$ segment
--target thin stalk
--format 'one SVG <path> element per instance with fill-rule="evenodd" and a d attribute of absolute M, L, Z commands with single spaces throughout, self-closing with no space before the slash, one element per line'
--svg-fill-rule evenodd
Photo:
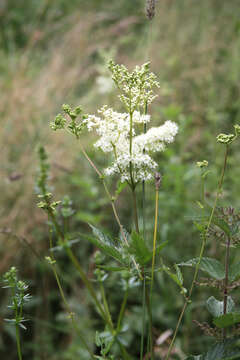
<path fill-rule="evenodd" d="M 124 360 L 131 360 L 131 359 L 130 355 L 129 355 L 124 347 L 118 339 L 117 342 L 119 346 L 121 352 Z"/>
<path fill-rule="evenodd" d="M 143 275 L 143 281 L 142 298 L 142 325 L 141 338 L 140 355 L 140 360 L 143 360 L 144 350 L 144 344 L 145 326 L 146 308 L 146 280 L 144 274 Z"/>
<path fill-rule="evenodd" d="M 150 287 L 146 286 L 146 302 L 148 314 L 149 320 L 149 330 L 148 343 L 150 351 L 151 356 L 151 360 L 154 360 L 154 356 L 153 341 L 153 333 L 152 328 L 153 330 L 152 320 L 152 316 L 151 301 L 149 291 L 148 292 L 149 288 Z"/>
<path fill-rule="evenodd" d="M 120 312 L 118 317 L 117 328 L 117 332 L 119 332 L 121 328 L 122 322 L 122 321 L 126 307 L 128 296 L 128 287 L 125 292 L 121 307 Z"/>
<path fill-rule="evenodd" d="M 153 247 L 152 263 L 151 274 L 150 292 L 149 305 L 149 313 L 151 312 L 150 318 L 149 329 L 150 350 L 151 356 L 151 360 L 155 359 L 154 358 L 153 340 L 152 331 L 152 298 L 154 279 L 154 270 L 155 266 L 156 250 L 157 230 L 158 226 L 158 211 L 159 205 L 158 207 L 159 197 L 159 189 L 161 182 L 161 178 L 160 174 L 156 173 L 155 177 L 156 181 L 155 188 L 156 189 L 155 194 L 155 215 L 154 226 Z"/>
<path fill-rule="evenodd" d="M 139 233 L 138 215 L 137 204 L 136 194 L 135 189 L 132 189 L 132 193 L 133 205 L 133 210 L 134 220 L 135 224 L 136 232 Z"/>
<path fill-rule="evenodd" d="M 130 158 L 131 160 L 132 155 L 132 151 L 133 133 L 133 112 L 132 109 L 129 113 L 130 121 L 129 140 L 129 152 Z M 130 175 L 131 185 L 132 193 L 134 193 L 135 189 L 135 184 L 133 174 L 132 166 L 132 162 L 130 159 L 129 169 Z M 131 109 L 131 105 L 130 103 L 130 107 Z M 136 221 L 135 219 L 135 225 L 136 223 Z M 137 225 L 136 225 L 136 229 L 137 229 Z"/>
<path fill-rule="evenodd" d="M 220 177 L 218 184 L 217 192 L 212 210 L 205 230 L 203 236 L 199 257 L 199 259 L 196 265 L 194 274 L 188 296 L 186 299 L 179 317 L 175 331 L 166 356 L 166 360 L 168 360 L 172 350 L 181 322 L 187 306 L 190 301 L 190 300 L 197 277 L 201 261 L 204 253 L 206 242 L 207 234 L 209 230 L 216 208 L 219 197 L 221 193 L 223 182 L 227 164 L 228 153 L 229 147 L 230 146 L 226 145 L 223 165 Z"/>
<path fill-rule="evenodd" d="M 201 196 L 202 200 L 203 210 L 204 212 L 205 198 L 205 175 L 204 177 L 202 173 L 201 180 Z"/>
<path fill-rule="evenodd" d="M 154 279 L 155 257 L 156 259 L 156 243 L 157 237 L 158 219 L 158 209 L 159 193 L 158 188 L 156 188 L 155 199 L 155 216 L 154 227 L 153 246 L 152 266 L 151 273 L 151 278 L 150 293 L 150 297 L 152 300 L 152 295 Z"/>
<path fill-rule="evenodd" d="M 110 312 L 108 304 L 106 297 L 104 288 L 101 280 L 100 282 L 100 290 L 102 298 L 105 311 L 106 315 L 107 313 L 108 319 L 108 320 L 111 325 L 112 331 L 114 328 Z"/>
<path fill-rule="evenodd" d="M 142 326 L 141 335 L 140 356 L 140 360 L 143 360 L 144 348 L 144 343 L 145 327 L 146 307 L 146 281 L 144 272 L 144 268 L 143 266 L 142 272 L 143 276 L 142 297 Z M 142 184 L 142 219 L 143 231 L 143 235 L 144 241 L 146 238 L 146 218 L 145 205 L 146 201 L 145 188 L 145 182 L 143 179 Z M 143 129 L 143 133 L 145 134 L 147 130 L 147 126 L 144 122 Z M 146 116 L 147 112 L 147 102 L 145 102 L 144 113 Z M 145 153 L 145 149 L 143 149 L 143 154 Z"/>
<path fill-rule="evenodd" d="M 18 324 L 15 325 L 16 331 L 16 339 L 17 345 L 18 359 L 21 360 L 22 360 L 21 344 L 20 341 L 19 326 Z"/>
<path fill-rule="evenodd" d="M 226 244 L 225 264 L 225 271 L 224 290 L 224 299 L 223 314 L 225 315 L 227 312 L 228 291 L 229 273 L 229 267 L 230 249 L 230 244 L 231 240 L 230 236 L 228 236 Z M 224 327 L 223 332 L 223 338 L 225 341 L 226 337 L 226 330 Z"/>

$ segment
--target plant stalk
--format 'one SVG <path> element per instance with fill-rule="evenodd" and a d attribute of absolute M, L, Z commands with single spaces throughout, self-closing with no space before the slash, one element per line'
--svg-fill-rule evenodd
<path fill-rule="evenodd" d="M 132 193 L 133 205 L 133 213 L 135 225 L 136 231 L 139 235 L 139 230 L 138 217 L 137 202 L 135 189 L 132 189 Z"/>
<path fill-rule="evenodd" d="M 16 331 L 16 339 L 17 345 L 18 359 L 21 360 L 22 360 L 21 344 L 20 341 L 19 326 L 18 324 L 15 325 Z"/>
<path fill-rule="evenodd" d="M 228 236 L 226 244 L 225 264 L 225 271 L 224 290 L 224 297 L 223 314 L 225 315 L 227 312 L 228 292 L 229 272 L 229 268 L 230 250 L 230 244 L 231 240 L 230 236 Z M 224 328 L 223 331 L 223 338 L 225 341 L 226 337 L 226 328 Z"/>
<path fill-rule="evenodd" d="M 113 331 L 114 329 L 114 328 L 110 312 L 108 304 L 106 297 L 104 288 L 102 283 L 100 280 L 100 290 L 101 294 L 104 307 L 106 315 L 107 315 L 109 324 L 111 324 L 111 327 Z"/>
<path fill-rule="evenodd" d="M 125 292 L 121 307 L 118 319 L 117 326 L 117 332 L 119 332 L 121 328 L 122 322 L 122 321 L 126 307 L 128 296 L 128 287 Z"/>

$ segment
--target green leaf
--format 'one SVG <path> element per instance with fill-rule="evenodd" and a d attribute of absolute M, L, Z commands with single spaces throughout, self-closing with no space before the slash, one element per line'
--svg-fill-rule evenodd
<path fill-rule="evenodd" d="M 219 280 L 221 280 L 225 278 L 225 271 L 223 266 L 220 262 L 215 259 L 206 257 L 203 257 L 200 263 L 199 268 L 201 270 L 207 273 L 213 278 Z M 184 266 L 195 267 L 197 264 L 199 260 L 199 258 L 195 258 L 185 262 L 179 263 L 178 266 Z"/>
<path fill-rule="evenodd" d="M 239 313 L 234 312 L 230 313 L 217 317 L 213 320 L 213 322 L 217 327 L 221 328 L 225 328 L 233 325 L 237 323 L 240 323 L 240 313 Z"/>
<path fill-rule="evenodd" d="M 153 254 L 153 252 L 149 250 L 142 236 L 134 231 L 133 231 L 131 235 L 131 237 L 129 241 L 129 247 L 127 247 L 128 251 L 133 255 L 138 263 L 142 266 L 143 266 L 150 262 L 152 258 Z M 166 246 L 168 242 L 166 240 L 156 247 L 156 255 Z"/>
<path fill-rule="evenodd" d="M 113 197 L 117 198 L 127 185 L 127 182 L 122 182 L 118 181 L 117 185 L 117 189 L 115 191 L 115 196 Z"/>
<path fill-rule="evenodd" d="M 81 241 L 79 240 L 81 239 L 71 239 L 73 240 L 68 240 L 64 243 L 58 246 L 53 247 L 49 250 L 52 252 L 57 251 L 61 251 L 65 248 L 71 247 L 75 244 Z"/>
<path fill-rule="evenodd" d="M 113 258 L 122 264 L 127 265 L 129 259 L 121 248 L 117 247 L 110 237 L 97 228 L 90 224 L 89 225 L 93 231 L 94 237 L 92 237 L 86 236 L 89 241 L 91 242 L 106 254 Z"/>
<path fill-rule="evenodd" d="M 163 241 L 165 242 L 161 242 L 160 245 L 159 244 L 156 248 L 156 255 L 160 253 L 163 248 L 165 248 L 165 247 L 168 243 L 168 241 Z"/>
<path fill-rule="evenodd" d="M 180 269 L 176 263 L 174 266 L 175 268 L 177 277 L 181 285 L 183 285 L 183 278 L 182 273 Z"/>
<path fill-rule="evenodd" d="M 211 296 L 206 302 L 206 306 L 209 312 L 215 317 L 220 317 L 222 314 L 223 316 L 224 308 L 224 303 L 223 301 L 219 301 L 213 296 Z M 227 303 L 227 313 L 230 313 L 234 308 L 235 304 L 233 300 L 230 296 L 228 296 Z"/>
<path fill-rule="evenodd" d="M 240 262 L 238 263 L 232 264 L 229 269 L 229 280 L 232 281 L 238 280 L 240 276 Z"/>
<path fill-rule="evenodd" d="M 163 266 L 163 271 L 168 274 L 175 283 L 182 288 L 182 281 L 181 276 L 179 280 L 178 273 L 175 273 L 177 274 L 171 272 L 170 268 L 169 268 L 164 265 Z"/>
<path fill-rule="evenodd" d="M 186 358 L 185 360 L 229 360 L 240 359 L 240 352 L 238 343 L 238 339 L 232 339 L 219 343 L 215 344 L 208 352 L 202 355 L 193 356 L 193 355 Z"/>
<path fill-rule="evenodd" d="M 143 266 L 149 262 L 152 258 L 152 252 L 148 249 L 142 236 L 134 231 L 133 231 L 131 235 L 131 239 L 129 245 L 128 250 L 135 258 L 138 263 Z"/>

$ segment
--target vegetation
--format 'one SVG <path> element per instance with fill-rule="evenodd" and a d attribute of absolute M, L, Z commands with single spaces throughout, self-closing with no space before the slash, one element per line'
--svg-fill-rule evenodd
<path fill-rule="evenodd" d="M 90 3 L 75 1 L 8 1 L 0 4 L 1 90 L 0 110 L 2 123 L 1 140 L 2 157 L 1 176 L 1 229 L 0 240 L 2 285 L 10 290 L 2 289 L 1 312 L 1 332 L 0 353 L 3 358 L 44 360 L 105 359 L 238 359 L 240 351 L 238 342 L 240 318 L 237 297 L 240 273 L 238 257 L 239 237 L 238 170 L 239 123 L 239 1 L 224 2 L 183 0 L 180 5 L 174 1 L 133 1 L 113 2 L 94 0 Z M 18 280 L 16 268 L 23 280 Z M 25 293 L 28 287 L 32 297 Z M 62 112 L 56 116 L 63 103 Z M 96 130 L 97 135 L 86 130 Z"/>

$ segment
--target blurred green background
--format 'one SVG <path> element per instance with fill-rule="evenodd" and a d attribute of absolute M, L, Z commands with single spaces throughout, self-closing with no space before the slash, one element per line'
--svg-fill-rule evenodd
<path fill-rule="evenodd" d="M 73 231 L 88 232 L 87 222 L 91 222 L 117 235 L 118 230 L 100 182 L 81 155 L 77 144 L 72 137 L 62 133 L 52 133 L 48 124 L 60 110 L 62 104 L 82 105 L 86 112 L 95 113 L 104 103 L 121 110 L 114 90 L 107 93 L 101 84 L 110 75 L 106 69 L 106 61 L 111 58 L 131 68 L 150 59 L 152 71 L 156 73 L 160 82 L 159 96 L 150 109 L 154 124 L 159 125 L 169 118 L 179 124 L 179 134 L 175 143 L 158 158 L 159 170 L 164 176 L 160 196 L 160 216 L 159 239 L 170 241 L 164 252 L 164 261 L 170 265 L 197 256 L 201 244 L 191 218 L 197 211 L 196 201 L 200 198 L 200 174 L 195 165 L 196 161 L 205 159 L 209 161 L 211 171 L 208 177 L 207 194 L 210 203 L 214 197 L 218 175 L 222 160 L 222 147 L 216 144 L 215 137 L 221 132 L 231 132 L 233 124 L 239 122 L 240 102 L 239 92 L 240 82 L 240 1 L 197 0 L 161 0 L 157 2 L 156 15 L 151 24 L 145 17 L 145 0 L 40 0 L 0 0 L 0 148 L 1 152 L 0 171 L 0 212 L 1 232 L 0 236 L 1 274 L 13 265 L 17 267 L 22 278 L 28 282 L 34 299 L 26 310 L 31 320 L 24 335 L 24 359 L 41 360 L 63 360 L 88 359 L 77 338 L 73 335 L 57 292 L 55 281 L 49 268 L 34 256 L 22 238 L 26 239 L 42 259 L 47 254 L 48 242 L 45 215 L 36 207 L 37 199 L 34 187 L 38 165 L 36 149 L 40 143 L 46 147 L 51 165 L 51 183 L 56 199 L 62 199 L 65 194 L 72 198 L 75 215 L 71 223 Z M 65 289 L 73 309 L 81 318 L 80 327 L 85 331 L 90 343 L 94 343 L 94 332 L 102 326 L 76 273 L 63 254 L 59 253 L 58 258 Z M 174 284 L 166 276 L 158 275 L 154 300 L 154 332 L 157 339 L 164 331 L 174 328 L 183 300 Z M 208 315 L 204 308 L 207 292 L 205 288 L 194 292 L 195 300 L 187 312 L 176 343 L 176 358 L 183 358 L 185 354 L 203 352 L 209 342 L 193 324 L 192 319 L 205 321 Z M 126 334 L 126 341 L 133 355 L 138 359 L 141 305 L 140 289 L 135 289 L 130 296 L 127 317 L 128 330 Z M 239 153 L 237 144 L 232 147 L 223 195 L 222 203 L 239 207 Z M 0 353 L 2 359 L 16 360 L 14 332 L 2 319 L 7 316 L 7 292 L 1 290 Z M 113 275 L 106 282 L 107 292 L 113 314 L 117 315 L 122 298 L 118 275 Z M 91 278 L 93 270 L 93 247 L 84 240 L 74 249 Z M 154 204 L 154 185 L 150 183 L 147 187 L 147 241 L 152 242 Z M 131 225 L 131 210 L 126 189 L 117 203 L 122 222 L 129 229 Z M 84 145 L 101 168 L 109 161 L 91 147 L 94 140 L 92 136 L 84 136 Z M 207 253 L 221 260 L 225 251 L 213 242 L 208 245 Z M 163 356 L 168 341 L 155 349 Z M 186 287 L 191 280 L 192 270 L 186 270 Z M 108 183 L 115 189 L 115 179 Z"/>

